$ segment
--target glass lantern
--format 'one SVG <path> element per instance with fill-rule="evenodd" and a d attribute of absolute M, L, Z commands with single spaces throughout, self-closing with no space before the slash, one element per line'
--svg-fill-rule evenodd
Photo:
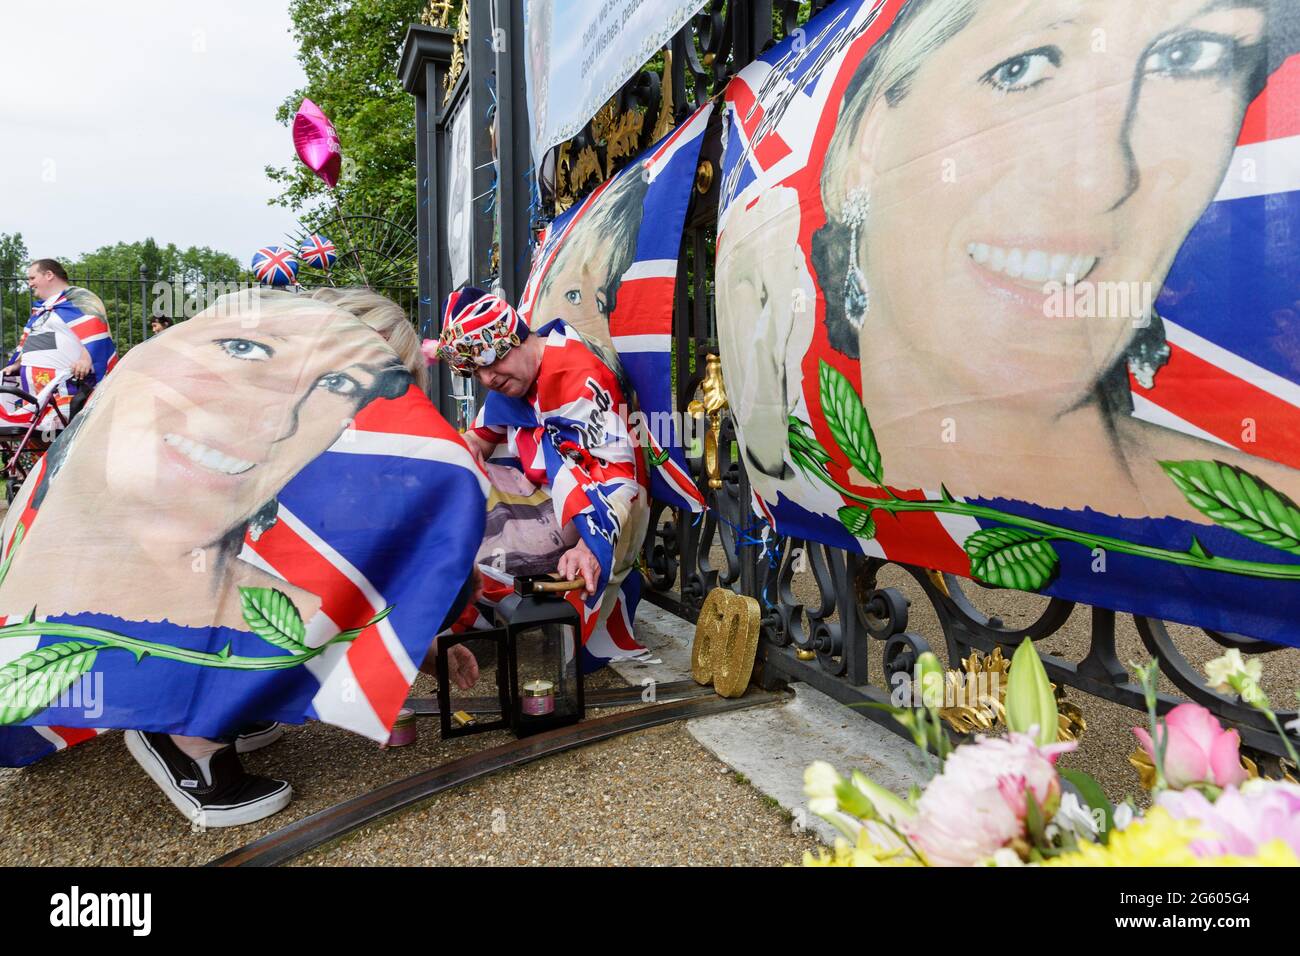
<path fill-rule="evenodd" d="M 511 697 L 512 729 L 519 738 L 581 721 L 585 713 L 584 687 L 578 640 L 580 621 L 577 610 L 556 593 L 510 594 L 499 607 L 506 625 Z"/>
<path fill-rule="evenodd" d="M 441 737 L 445 739 L 511 727 L 513 714 L 512 706 L 507 628 L 503 626 L 486 630 L 476 630 L 458 634 L 443 634 L 437 638 L 436 657 L 436 672 L 438 683 L 438 709 Z M 472 652 L 480 667 L 479 681 L 471 691 L 463 692 L 454 686 L 450 677 L 449 652 L 456 645 L 463 645 Z"/>

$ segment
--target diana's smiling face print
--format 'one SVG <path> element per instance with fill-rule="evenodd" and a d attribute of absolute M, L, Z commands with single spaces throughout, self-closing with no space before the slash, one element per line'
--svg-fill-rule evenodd
<path fill-rule="evenodd" d="M 1046 393 L 1065 405 L 1082 397 L 1123 353 L 1134 332 L 1134 315 L 1097 313 L 1078 318 L 1045 316 L 1045 283 L 1075 278 L 1104 291 L 1108 283 L 1136 283 L 1157 293 L 1179 247 L 1218 189 L 1236 141 L 1266 30 L 1265 12 L 1249 2 L 1080 0 L 985 0 L 963 28 L 923 59 L 902 90 L 867 105 L 837 176 L 845 193 L 865 189 L 871 200 L 857 257 L 870 290 L 871 307 L 860 336 L 865 380 L 875 332 L 888 326 L 933 360 L 955 390 L 970 397 Z"/>
<path fill-rule="evenodd" d="M 327 310 L 299 310 L 252 319 L 246 314 L 201 315 L 127 354 L 114 373 L 113 389 L 97 404 L 76 443 L 90 446 L 78 460 L 102 461 L 99 471 L 116 508 L 147 510 L 146 535 L 205 547 L 244 523 L 343 432 L 385 368 L 395 364 L 395 356 L 375 334 L 352 318 Z M 60 475 L 59 487 L 78 481 L 74 474 Z"/>

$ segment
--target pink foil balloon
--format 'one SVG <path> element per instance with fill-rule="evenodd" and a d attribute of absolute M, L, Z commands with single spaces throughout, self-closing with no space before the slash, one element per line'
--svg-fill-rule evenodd
<path fill-rule="evenodd" d="M 305 165 L 315 173 L 332 189 L 337 184 L 341 167 L 341 152 L 337 134 L 331 122 L 314 102 L 309 99 L 304 99 L 294 119 L 293 128 L 294 143 L 299 157 Z"/>

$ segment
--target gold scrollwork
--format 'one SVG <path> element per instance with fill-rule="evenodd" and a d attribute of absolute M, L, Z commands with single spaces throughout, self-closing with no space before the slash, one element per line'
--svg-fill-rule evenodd
<path fill-rule="evenodd" d="M 706 686 L 711 684 L 720 696 L 730 698 L 741 697 L 749 685 L 756 656 L 760 627 L 761 611 L 757 600 L 720 587 L 711 591 L 700 610 L 692 648 L 692 677 L 698 683 Z"/>
<path fill-rule="evenodd" d="M 601 171 L 598 157 L 595 150 L 589 145 L 580 150 L 569 166 L 569 190 L 565 204 L 565 209 L 572 203 L 574 199 L 584 191 L 589 180 L 595 177 L 599 183 Z"/>
<path fill-rule="evenodd" d="M 657 142 L 670 132 L 675 126 L 672 81 L 672 49 L 664 49 L 664 66 L 660 84 L 661 94 L 660 110 L 651 134 L 650 142 Z"/>
<path fill-rule="evenodd" d="M 940 717 L 959 733 L 990 732 L 1001 721 L 1005 721 L 1004 701 L 1006 690 L 1006 677 L 1011 663 L 1002 656 L 1002 651 L 1000 647 L 985 656 L 975 649 L 962 661 L 962 671 L 950 670 L 946 672 L 944 684 L 944 706 L 939 708 Z"/>
<path fill-rule="evenodd" d="M 605 179 L 611 178 L 617 160 L 635 155 L 638 151 L 641 133 L 644 125 L 645 115 L 637 110 L 629 110 L 620 114 L 611 126 L 607 139 Z"/>
<path fill-rule="evenodd" d="M 1005 701 L 1010 663 L 1003 655 L 1001 647 L 986 655 L 974 650 L 962 662 L 962 671 L 950 670 L 945 673 L 944 706 L 939 708 L 940 717 L 959 733 L 987 733 L 1006 721 Z M 1086 718 L 1078 706 L 1065 699 L 1063 687 L 1052 684 L 1058 711 L 1058 741 L 1077 741 L 1086 730 Z"/>
<path fill-rule="evenodd" d="M 451 93 L 466 65 L 465 50 L 469 40 L 469 29 L 470 17 L 468 9 L 468 0 L 463 0 L 458 17 L 456 29 L 452 39 L 452 54 L 450 64 L 443 81 L 444 89 L 444 106 L 450 98 Z"/>
<path fill-rule="evenodd" d="M 447 28 L 450 24 L 453 6 L 452 0 L 430 0 L 420 18 L 421 23 L 428 26 Z"/>
<path fill-rule="evenodd" d="M 693 417 L 708 416 L 709 429 L 705 436 L 704 448 L 706 469 L 709 476 L 709 487 L 716 490 L 723 486 L 719 448 L 723 413 L 729 408 L 729 404 L 719 355 L 710 353 L 706 358 L 705 372 L 700 388 L 702 399 L 693 400 L 688 406 L 688 413 Z"/>

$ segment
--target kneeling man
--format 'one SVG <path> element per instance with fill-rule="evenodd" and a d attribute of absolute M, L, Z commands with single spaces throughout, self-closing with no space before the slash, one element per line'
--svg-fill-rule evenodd
<path fill-rule="evenodd" d="M 634 568 L 648 527 L 649 483 L 643 445 L 631 425 L 635 399 L 616 361 L 559 319 L 533 331 L 505 300 L 470 286 L 448 297 L 437 354 L 459 374 L 476 377 L 490 392 L 465 440 L 483 463 L 493 485 L 485 539 L 477 560 L 490 578 L 497 571 L 501 578 L 558 571 L 563 578 L 585 581 L 582 595 L 583 639 L 589 662 L 628 658 L 645 652 L 633 639 L 631 624 L 639 582 Z"/>

